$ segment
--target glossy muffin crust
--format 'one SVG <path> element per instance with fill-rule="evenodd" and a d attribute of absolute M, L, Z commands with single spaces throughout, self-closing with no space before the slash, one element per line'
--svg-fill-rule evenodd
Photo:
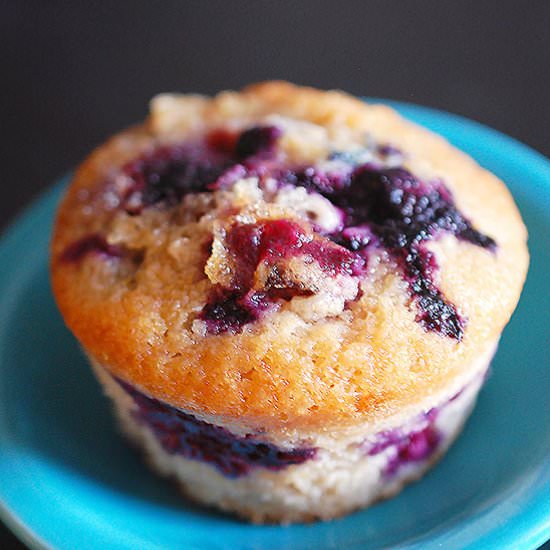
<path fill-rule="evenodd" d="M 144 124 L 121 133 L 97 149 L 78 170 L 58 213 L 52 245 L 52 276 L 55 295 L 64 318 L 89 355 L 116 378 L 165 403 L 201 417 L 215 418 L 234 429 L 268 430 L 272 433 L 315 432 L 412 416 L 432 400 L 444 400 L 460 390 L 476 373 L 478 357 L 489 355 L 518 300 L 527 269 L 526 231 L 511 197 L 502 182 L 439 137 L 406 121 L 388 107 L 366 104 L 340 92 L 323 92 L 273 81 L 211 97 L 162 95 L 152 100 L 150 117 Z"/>

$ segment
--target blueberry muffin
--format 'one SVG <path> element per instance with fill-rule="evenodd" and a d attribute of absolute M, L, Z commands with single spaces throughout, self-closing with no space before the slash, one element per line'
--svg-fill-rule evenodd
<path fill-rule="evenodd" d="M 270 81 L 210 98 L 194 95 L 159 95 L 152 100 L 148 121 L 117 135 L 101 146 L 80 166 L 60 207 L 51 246 L 53 290 L 66 323 L 81 344 L 114 407 L 124 432 L 143 449 L 151 465 L 161 474 L 172 476 L 190 497 L 257 522 L 296 522 L 335 518 L 397 493 L 406 483 L 421 476 L 449 447 L 472 409 L 502 331 L 517 304 L 528 266 L 525 226 L 504 184 L 440 137 L 403 119 L 387 106 L 368 105 L 341 92 L 326 92 Z"/>

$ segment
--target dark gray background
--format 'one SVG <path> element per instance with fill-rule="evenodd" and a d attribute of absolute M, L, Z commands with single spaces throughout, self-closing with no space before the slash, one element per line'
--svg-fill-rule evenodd
<path fill-rule="evenodd" d="M 0 159 L 1 175 L 0 226 L 4 226 L 27 201 L 80 161 L 89 150 L 113 132 L 144 117 L 148 98 L 160 91 L 193 91 L 209 93 L 263 79 L 279 78 L 326 88 L 341 88 L 357 94 L 399 99 L 448 110 L 488 124 L 550 155 L 550 2 L 543 0 L 488 0 L 268 1 L 202 1 L 134 0 L 58 2 L 54 1 L 0 0 Z M 0 525 L 0 548 L 19 547 L 14 538 Z"/>

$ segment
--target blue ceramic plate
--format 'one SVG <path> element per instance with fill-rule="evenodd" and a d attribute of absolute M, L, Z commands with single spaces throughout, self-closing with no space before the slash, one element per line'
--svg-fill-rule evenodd
<path fill-rule="evenodd" d="M 550 162 L 530 149 L 490 129 L 458 117 L 410 105 L 395 104 L 405 116 L 439 132 L 502 178 L 512 191 L 530 230 L 531 269 L 520 304 L 504 335 L 494 363 L 494 369 L 465 432 L 443 461 L 420 482 L 412 485 L 396 498 L 334 522 L 284 528 L 251 526 L 227 516 L 206 511 L 183 501 L 171 484 L 152 475 L 135 452 L 115 433 L 108 405 L 75 342 L 62 323 L 50 291 L 48 276 L 48 240 L 55 206 L 66 181 L 47 193 L 13 226 L 0 243 L 0 509 L 4 519 L 29 545 L 65 548 L 200 548 L 249 549 L 397 548 L 534 548 L 550 537 L 550 243 Z"/>

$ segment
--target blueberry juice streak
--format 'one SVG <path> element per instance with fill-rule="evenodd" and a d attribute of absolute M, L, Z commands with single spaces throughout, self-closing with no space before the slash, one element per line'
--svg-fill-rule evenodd
<path fill-rule="evenodd" d="M 322 269 L 336 276 L 344 272 L 360 277 L 367 263 L 369 253 L 374 247 L 386 250 L 406 281 L 412 304 L 417 310 L 416 319 L 424 328 L 460 341 L 463 337 L 466 321 L 436 285 L 437 261 L 425 245 L 445 233 L 490 251 L 497 249 L 495 241 L 475 229 L 456 207 L 451 193 L 442 182 L 423 182 L 402 167 L 389 168 L 379 163 L 356 164 L 351 157 L 343 161 L 344 167 L 335 174 L 312 167 L 294 167 L 286 165 L 277 152 L 277 143 L 282 131 L 275 126 L 256 126 L 239 133 L 222 129 L 211 132 L 203 142 L 178 146 L 163 146 L 130 162 L 121 170 L 128 184 L 121 197 L 122 206 L 129 214 L 137 215 L 146 207 L 178 204 L 186 194 L 228 189 L 240 178 L 253 177 L 275 179 L 280 186 L 301 186 L 326 198 L 343 213 L 343 225 L 336 232 L 326 233 L 315 227 L 318 239 L 305 236 L 303 229 L 289 220 L 231 228 L 228 245 L 242 275 L 228 288 L 214 287 L 200 317 L 206 322 L 208 333 L 241 332 L 244 326 L 255 321 L 278 301 L 308 293 L 290 284 L 274 285 L 263 291 L 252 291 L 251 274 L 261 263 L 275 258 L 307 253 L 320 263 Z M 396 156 L 399 152 L 390 145 L 378 146 L 379 154 Z"/>
<path fill-rule="evenodd" d="M 85 236 L 70 244 L 63 252 L 60 259 L 65 262 L 72 263 L 78 262 L 90 254 L 97 254 L 105 257 L 120 258 L 124 253 L 123 247 L 115 245 L 109 244 L 104 237 L 96 233 L 85 235 Z"/>
<path fill-rule="evenodd" d="M 170 205 L 178 204 L 186 194 L 206 192 L 231 184 L 236 180 L 254 174 L 261 166 L 261 161 L 273 154 L 276 142 L 281 132 L 277 127 L 252 127 L 239 135 L 223 130 L 212 132 L 204 143 L 188 144 L 161 147 L 130 162 L 123 169 L 123 173 L 131 183 L 123 197 L 123 205 L 129 214 L 139 214 L 143 208 L 159 203 Z"/>
<path fill-rule="evenodd" d="M 399 430 L 392 430 L 380 433 L 377 437 L 378 441 L 372 446 L 368 452 L 368 456 L 375 456 L 386 451 L 390 453 L 387 463 L 383 471 L 384 475 L 391 476 L 397 473 L 399 469 L 408 464 L 424 462 L 434 455 L 443 440 L 442 436 L 435 426 L 434 419 L 429 419 L 427 425 L 407 433 L 403 433 Z M 436 411 L 430 413 L 435 417 Z"/>
<path fill-rule="evenodd" d="M 256 468 L 263 468 L 273 471 L 279 471 L 291 465 L 301 464 L 315 457 L 316 448 L 307 447 L 284 449 L 257 439 L 253 435 L 237 436 L 222 427 L 205 422 L 153 398 L 146 396 L 127 383 L 117 380 L 120 385 L 132 398 L 136 406 L 133 413 L 135 420 L 152 430 L 165 451 L 170 454 L 180 455 L 185 458 L 204 462 L 213 466 L 225 476 L 235 478 L 246 475 Z"/>
<path fill-rule="evenodd" d="M 122 199 L 122 203 L 126 211 L 130 214 L 140 214 L 143 208 L 159 203 L 171 206 L 179 203 L 186 194 L 196 193 L 209 191 L 212 184 L 233 164 L 226 154 L 213 151 L 208 153 L 200 146 L 183 145 L 174 147 L 162 147 L 140 157 L 123 167 L 123 173 L 128 179 L 130 184 L 124 193 Z"/>
<path fill-rule="evenodd" d="M 438 267 L 434 256 L 426 247 L 426 243 L 444 233 L 452 234 L 459 239 L 492 251 L 497 247 L 495 241 L 477 231 L 455 206 L 451 193 L 441 182 L 426 184 L 403 168 L 384 168 L 374 165 L 366 164 L 352 169 L 349 173 L 334 175 L 318 173 L 311 167 L 290 176 L 290 182 L 321 194 L 344 212 L 344 229 L 327 236 L 346 248 L 361 253 L 373 245 L 384 248 L 394 260 L 408 284 L 409 292 L 418 309 L 416 320 L 429 330 L 435 331 L 460 341 L 464 333 L 465 321 L 458 313 L 454 305 L 447 301 L 434 282 L 434 275 Z"/>
<path fill-rule="evenodd" d="M 278 274 L 276 267 L 277 262 L 293 256 L 304 255 L 317 262 L 322 271 L 334 277 L 339 274 L 356 275 L 361 274 L 366 262 L 355 253 L 324 239 L 316 239 L 305 233 L 300 225 L 290 220 L 282 219 L 252 224 L 237 224 L 229 229 L 226 239 L 227 249 L 235 264 L 239 266 L 238 274 L 229 289 L 216 288 L 202 312 L 200 317 L 206 322 L 209 334 L 219 334 L 225 332 L 239 332 L 245 324 L 257 320 L 270 306 L 276 300 L 289 300 L 296 296 L 306 296 L 312 292 L 286 280 Z M 252 290 L 255 271 L 261 263 L 275 267 L 264 287 L 260 292 Z"/>
<path fill-rule="evenodd" d="M 453 404 L 462 397 L 468 387 L 468 385 L 440 406 L 432 408 L 418 416 L 413 423 L 406 428 L 396 428 L 378 433 L 374 438 L 365 443 L 366 455 L 371 456 L 377 456 L 383 454 L 387 457 L 383 472 L 386 477 L 391 477 L 398 473 L 401 469 L 409 465 L 420 464 L 429 461 L 445 444 L 447 436 L 445 430 L 448 429 L 449 417 L 447 413 L 447 408 L 452 408 Z M 440 416 L 442 424 L 438 427 Z"/>

